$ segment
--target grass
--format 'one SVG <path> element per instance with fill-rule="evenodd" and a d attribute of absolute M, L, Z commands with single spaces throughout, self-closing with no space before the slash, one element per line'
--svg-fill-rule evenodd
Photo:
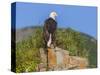
<path fill-rule="evenodd" d="M 84 36 L 86 35 L 81 35 L 81 33 L 70 28 L 66 28 L 68 29 L 58 29 L 57 31 L 56 38 L 56 42 L 57 46 L 64 49 L 69 51 L 70 53 L 70 55 L 78 56 L 88 58 L 89 62 L 89 66 L 90 68 L 94 68 L 97 67 L 97 50 L 96 43 L 92 42 L 91 43 L 91 38 L 89 37 Z M 17 43 L 16 44 L 16 71 L 17 73 L 22 72 L 31 72 L 36 71 L 37 63 L 38 65 L 41 61 L 40 59 L 39 48 L 44 47 L 44 43 L 42 37 L 43 39 L 42 34 L 42 28 L 35 28 L 35 30 L 32 36 L 31 36 L 27 39 L 21 41 Z"/>

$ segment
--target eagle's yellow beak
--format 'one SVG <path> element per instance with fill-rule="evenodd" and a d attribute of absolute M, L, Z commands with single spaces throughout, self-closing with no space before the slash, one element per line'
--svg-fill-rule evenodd
<path fill-rule="evenodd" d="M 56 12 L 54 12 L 54 16 L 58 16 Z"/>

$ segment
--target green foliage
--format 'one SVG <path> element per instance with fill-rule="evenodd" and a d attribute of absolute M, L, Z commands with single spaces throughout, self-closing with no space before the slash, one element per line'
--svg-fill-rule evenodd
<path fill-rule="evenodd" d="M 41 37 L 42 39 L 42 31 L 41 33 L 42 29 L 36 28 L 32 37 L 31 35 L 28 39 L 24 40 L 21 41 L 16 44 L 16 72 L 25 72 L 27 70 L 29 72 L 35 71 L 36 69 L 37 64 L 41 63 L 40 62 L 40 59 L 39 48 L 43 46 L 43 43 Z"/>
<path fill-rule="evenodd" d="M 57 36 L 56 34 L 57 38 L 56 41 L 57 39 L 57 46 L 58 46 L 65 49 L 66 51 L 67 49 L 70 53 L 70 55 L 73 55 L 83 57 L 88 58 L 89 62 L 89 67 L 95 68 L 96 66 L 97 68 L 97 47 L 96 40 L 92 37 L 86 34 L 81 33 L 70 28 L 66 28 L 68 29 L 58 29 L 57 32 Z"/>
<path fill-rule="evenodd" d="M 89 67 L 97 67 L 97 53 L 96 40 L 92 41 L 91 40 L 91 39 L 95 39 L 90 37 L 89 37 L 84 34 L 81 33 L 70 28 L 66 28 L 68 29 L 57 29 L 56 34 L 57 32 L 56 37 L 56 42 L 57 46 L 64 49 L 69 51 L 70 52 L 70 56 L 71 55 L 77 56 L 84 57 L 88 58 L 89 62 Z M 16 44 L 16 72 L 25 72 L 27 70 L 28 72 L 32 71 L 36 71 L 36 67 L 38 63 L 39 64 L 40 63 L 39 48 L 44 47 L 43 38 L 42 31 L 42 27 L 39 28 L 38 26 L 37 29 L 36 27 L 32 36 L 31 36 L 27 39 L 21 41 Z"/>
<path fill-rule="evenodd" d="M 67 50 L 69 50 L 70 54 L 70 55 L 83 56 L 85 57 L 86 55 L 82 53 L 86 52 L 84 50 L 86 49 L 84 49 L 85 47 L 84 46 L 85 42 L 84 44 L 85 40 L 82 36 L 81 36 L 79 32 L 72 30 L 74 29 L 69 28 L 67 29 L 62 29 L 61 31 L 61 29 L 57 31 L 57 42 L 58 46 L 59 46 Z M 84 51 L 84 52 L 83 52 L 83 51 Z"/>
<path fill-rule="evenodd" d="M 34 48 L 32 49 L 31 47 L 31 49 L 17 50 L 16 53 L 16 72 L 25 72 L 27 69 L 29 73 L 29 71 L 35 71 L 36 66 L 39 62 L 40 64 L 40 60 L 39 56 L 40 58 L 38 49 Z"/>

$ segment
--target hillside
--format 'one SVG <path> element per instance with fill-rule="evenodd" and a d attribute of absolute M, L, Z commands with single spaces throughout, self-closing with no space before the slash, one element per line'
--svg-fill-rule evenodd
<path fill-rule="evenodd" d="M 16 45 L 16 71 L 19 72 L 25 72 L 26 69 L 29 68 L 28 72 L 32 71 L 36 71 L 36 67 L 40 62 L 41 64 L 40 55 L 39 49 L 44 47 L 44 44 L 42 36 L 42 27 L 28 27 L 26 28 L 20 29 L 16 31 L 16 42 L 17 40 Z M 89 64 L 88 68 L 96 68 L 97 66 L 97 40 L 89 35 L 86 34 L 75 30 L 71 28 L 61 29 L 63 28 L 58 28 L 57 31 L 56 38 L 57 36 L 56 41 L 57 47 L 60 47 L 61 48 L 69 51 L 69 55 L 83 57 L 88 59 L 89 60 Z"/>
<path fill-rule="evenodd" d="M 22 40 L 27 38 L 28 37 L 33 35 L 31 34 L 33 34 L 35 29 L 38 28 L 42 28 L 38 26 L 38 27 L 33 26 L 35 27 L 28 27 L 21 29 L 17 29 L 16 32 L 16 42 L 18 42 Z"/>

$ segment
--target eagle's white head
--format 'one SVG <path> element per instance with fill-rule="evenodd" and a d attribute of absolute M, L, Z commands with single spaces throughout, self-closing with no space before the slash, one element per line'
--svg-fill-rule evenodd
<path fill-rule="evenodd" d="M 56 17 L 57 16 L 58 16 L 56 12 L 54 11 L 50 13 L 49 17 L 53 18 L 55 21 Z"/>

